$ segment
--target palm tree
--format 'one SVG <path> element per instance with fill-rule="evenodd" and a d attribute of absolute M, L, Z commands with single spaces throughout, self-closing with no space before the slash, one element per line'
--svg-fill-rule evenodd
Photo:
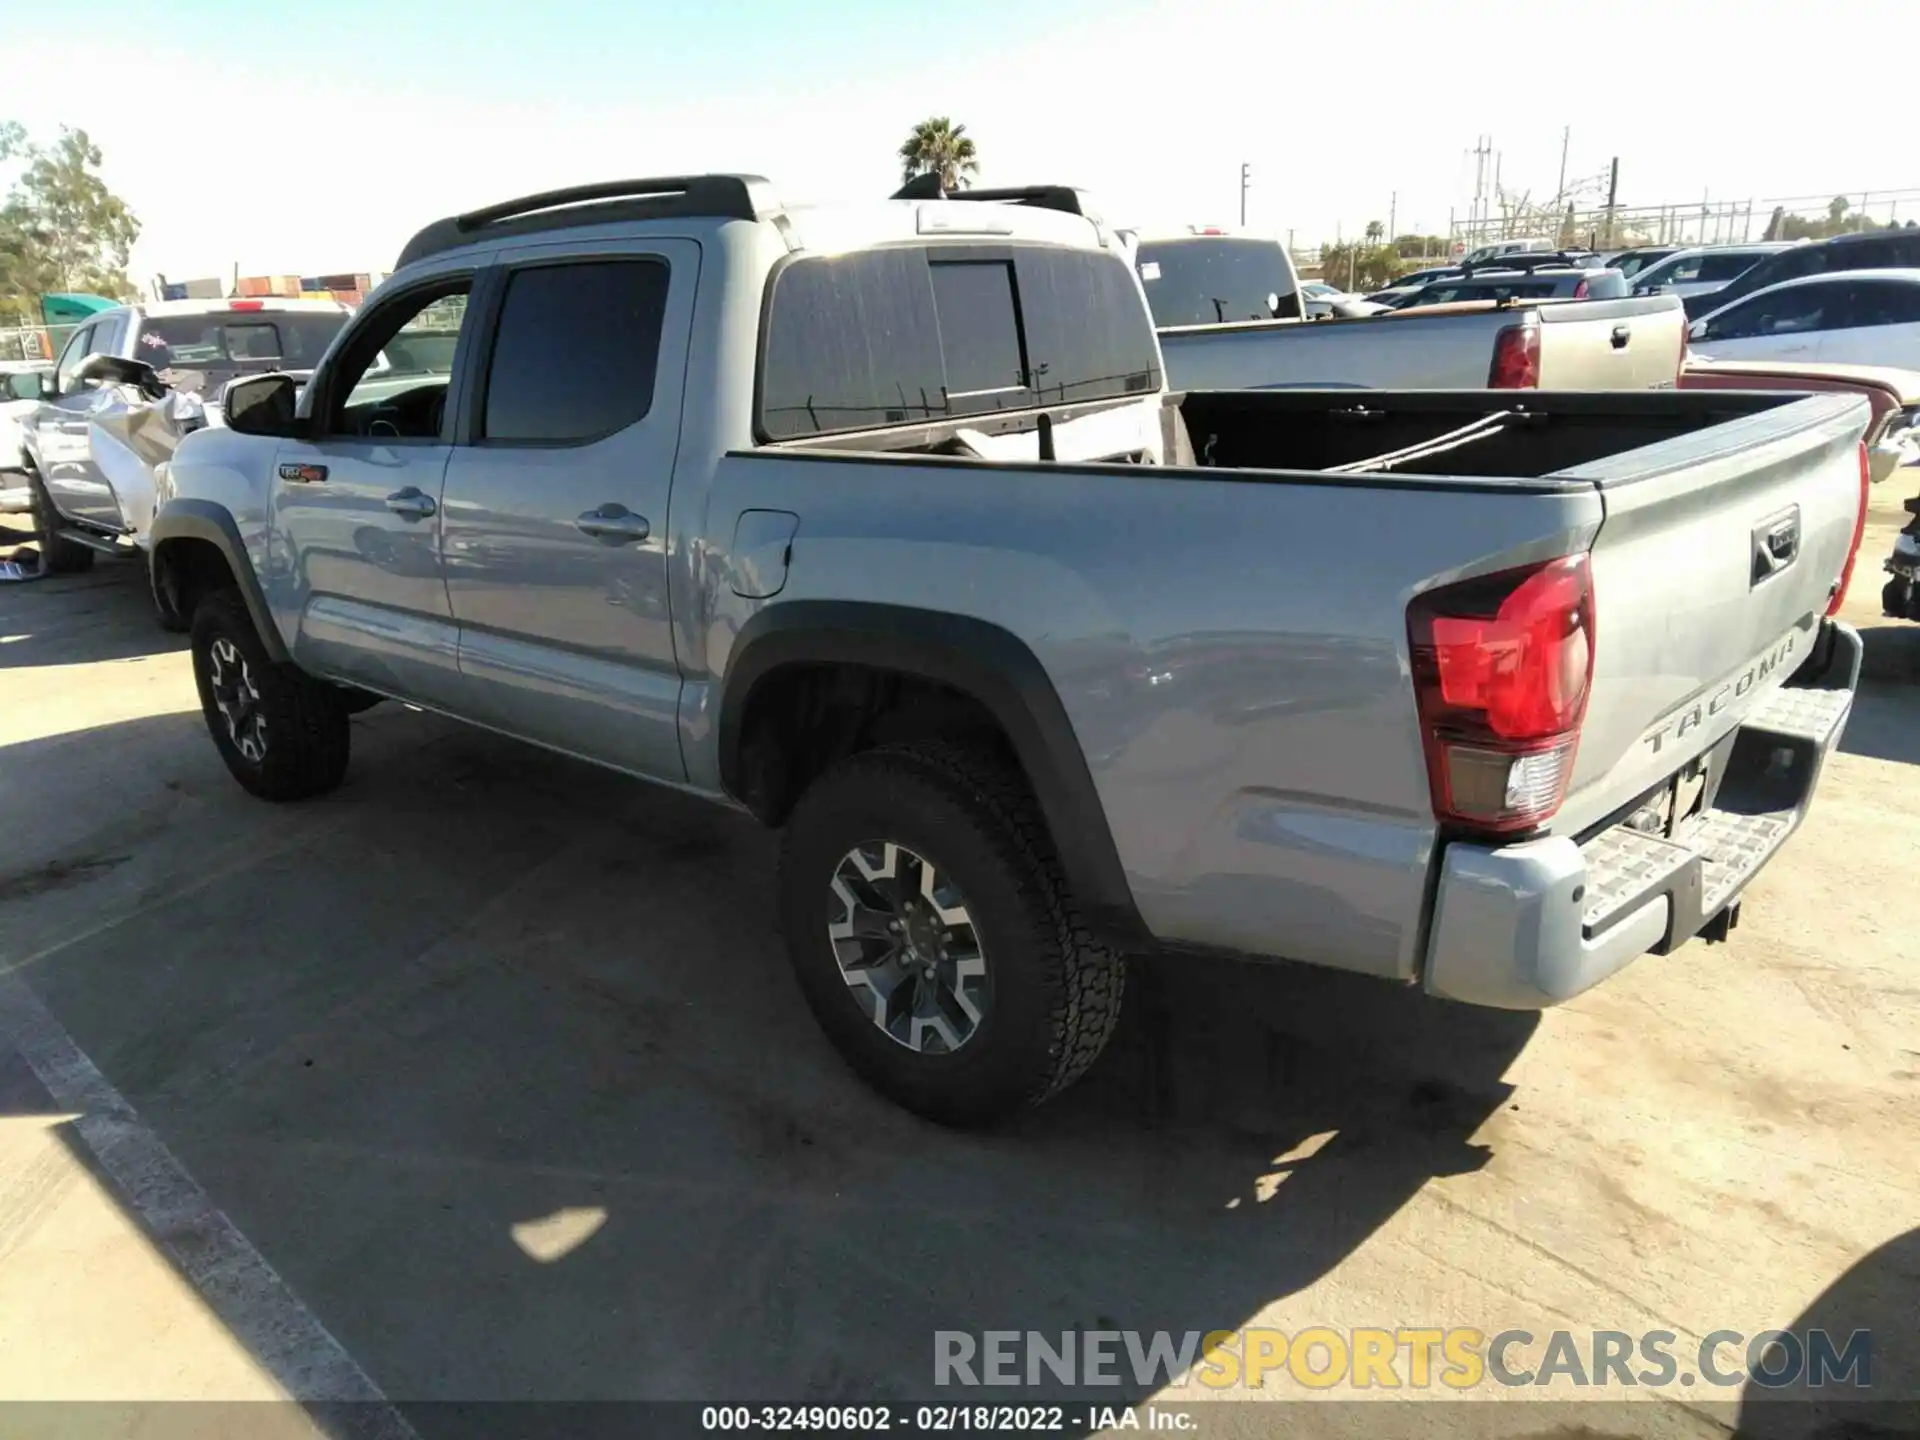
<path fill-rule="evenodd" d="M 970 177 L 979 171 L 976 148 L 972 139 L 965 134 L 965 125 L 954 125 L 948 116 L 928 118 L 915 125 L 908 139 L 899 147 L 898 156 L 902 164 L 903 182 L 923 173 L 938 173 L 942 190 L 951 191 L 971 183 Z"/>
<path fill-rule="evenodd" d="M 1384 227 L 1381 221 L 1373 220 L 1368 222 L 1365 228 L 1365 238 L 1371 243 L 1377 244 L 1381 241 L 1384 234 Z"/>

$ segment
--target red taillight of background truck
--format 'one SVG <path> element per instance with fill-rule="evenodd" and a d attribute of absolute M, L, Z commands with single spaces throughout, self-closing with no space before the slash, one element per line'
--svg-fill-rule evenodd
<path fill-rule="evenodd" d="M 1517 325 L 1504 328 L 1496 336 L 1487 388 L 1498 389 L 1529 389 L 1538 387 L 1540 372 L 1540 340 L 1538 327 L 1533 325 Z"/>
<path fill-rule="evenodd" d="M 1494 834 L 1531 829 L 1551 818 L 1565 797 L 1590 688 L 1594 649 L 1593 595 L 1589 559 L 1585 553 L 1449 585 L 1416 597 L 1407 610 L 1412 669 L 1435 815 L 1444 822 Z"/>
<path fill-rule="evenodd" d="M 1859 549 L 1862 543 L 1870 496 L 1871 476 L 1868 449 L 1863 440 L 1858 447 L 1859 489 L 1859 506 L 1845 563 L 1826 613 L 1829 617 L 1837 615 L 1844 603 L 1853 574 Z"/>

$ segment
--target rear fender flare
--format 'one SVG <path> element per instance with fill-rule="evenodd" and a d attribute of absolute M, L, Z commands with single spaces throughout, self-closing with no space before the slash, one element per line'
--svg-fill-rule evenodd
<path fill-rule="evenodd" d="M 1023 640 L 996 624 L 962 615 L 866 602 L 794 601 L 763 608 L 743 627 L 734 644 L 722 686 L 718 732 L 718 760 L 723 789 L 737 797 L 747 703 L 757 683 L 780 668 L 797 664 L 844 664 L 899 672 L 946 685 L 982 704 L 1005 732 L 1039 803 L 1071 887 L 1089 919 L 1117 942 L 1138 944 L 1148 938 L 1078 737 L 1043 664 Z"/>

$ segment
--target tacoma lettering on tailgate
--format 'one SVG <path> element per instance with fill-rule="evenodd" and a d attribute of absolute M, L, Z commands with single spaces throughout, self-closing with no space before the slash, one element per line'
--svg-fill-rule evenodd
<path fill-rule="evenodd" d="M 1669 739 L 1678 740 L 1735 701 L 1744 697 L 1781 667 L 1795 649 L 1797 637 L 1792 632 L 1776 645 L 1750 663 L 1737 675 L 1710 693 L 1697 697 L 1662 719 L 1642 737 L 1654 753 L 1659 753 Z"/>

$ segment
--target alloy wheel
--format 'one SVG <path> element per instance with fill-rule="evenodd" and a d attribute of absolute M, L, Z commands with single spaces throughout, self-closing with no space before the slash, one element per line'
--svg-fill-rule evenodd
<path fill-rule="evenodd" d="M 264 761 L 267 745 L 267 723 L 260 694 L 255 684 L 247 661 L 229 638 L 216 638 L 209 650 L 209 685 L 215 704 L 225 722 L 229 739 L 238 753 L 256 765 Z"/>
<path fill-rule="evenodd" d="M 847 852 L 836 866 L 830 885 L 832 900 L 827 933 L 846 985 L 875 1025 L 901 1046 L 926 1055 L 958 1051 L 974 1036 L 991 1002 L 986 958 L 965 897 L 954 880 L 917 852 L 891 841 L 869 841 Z"/>

